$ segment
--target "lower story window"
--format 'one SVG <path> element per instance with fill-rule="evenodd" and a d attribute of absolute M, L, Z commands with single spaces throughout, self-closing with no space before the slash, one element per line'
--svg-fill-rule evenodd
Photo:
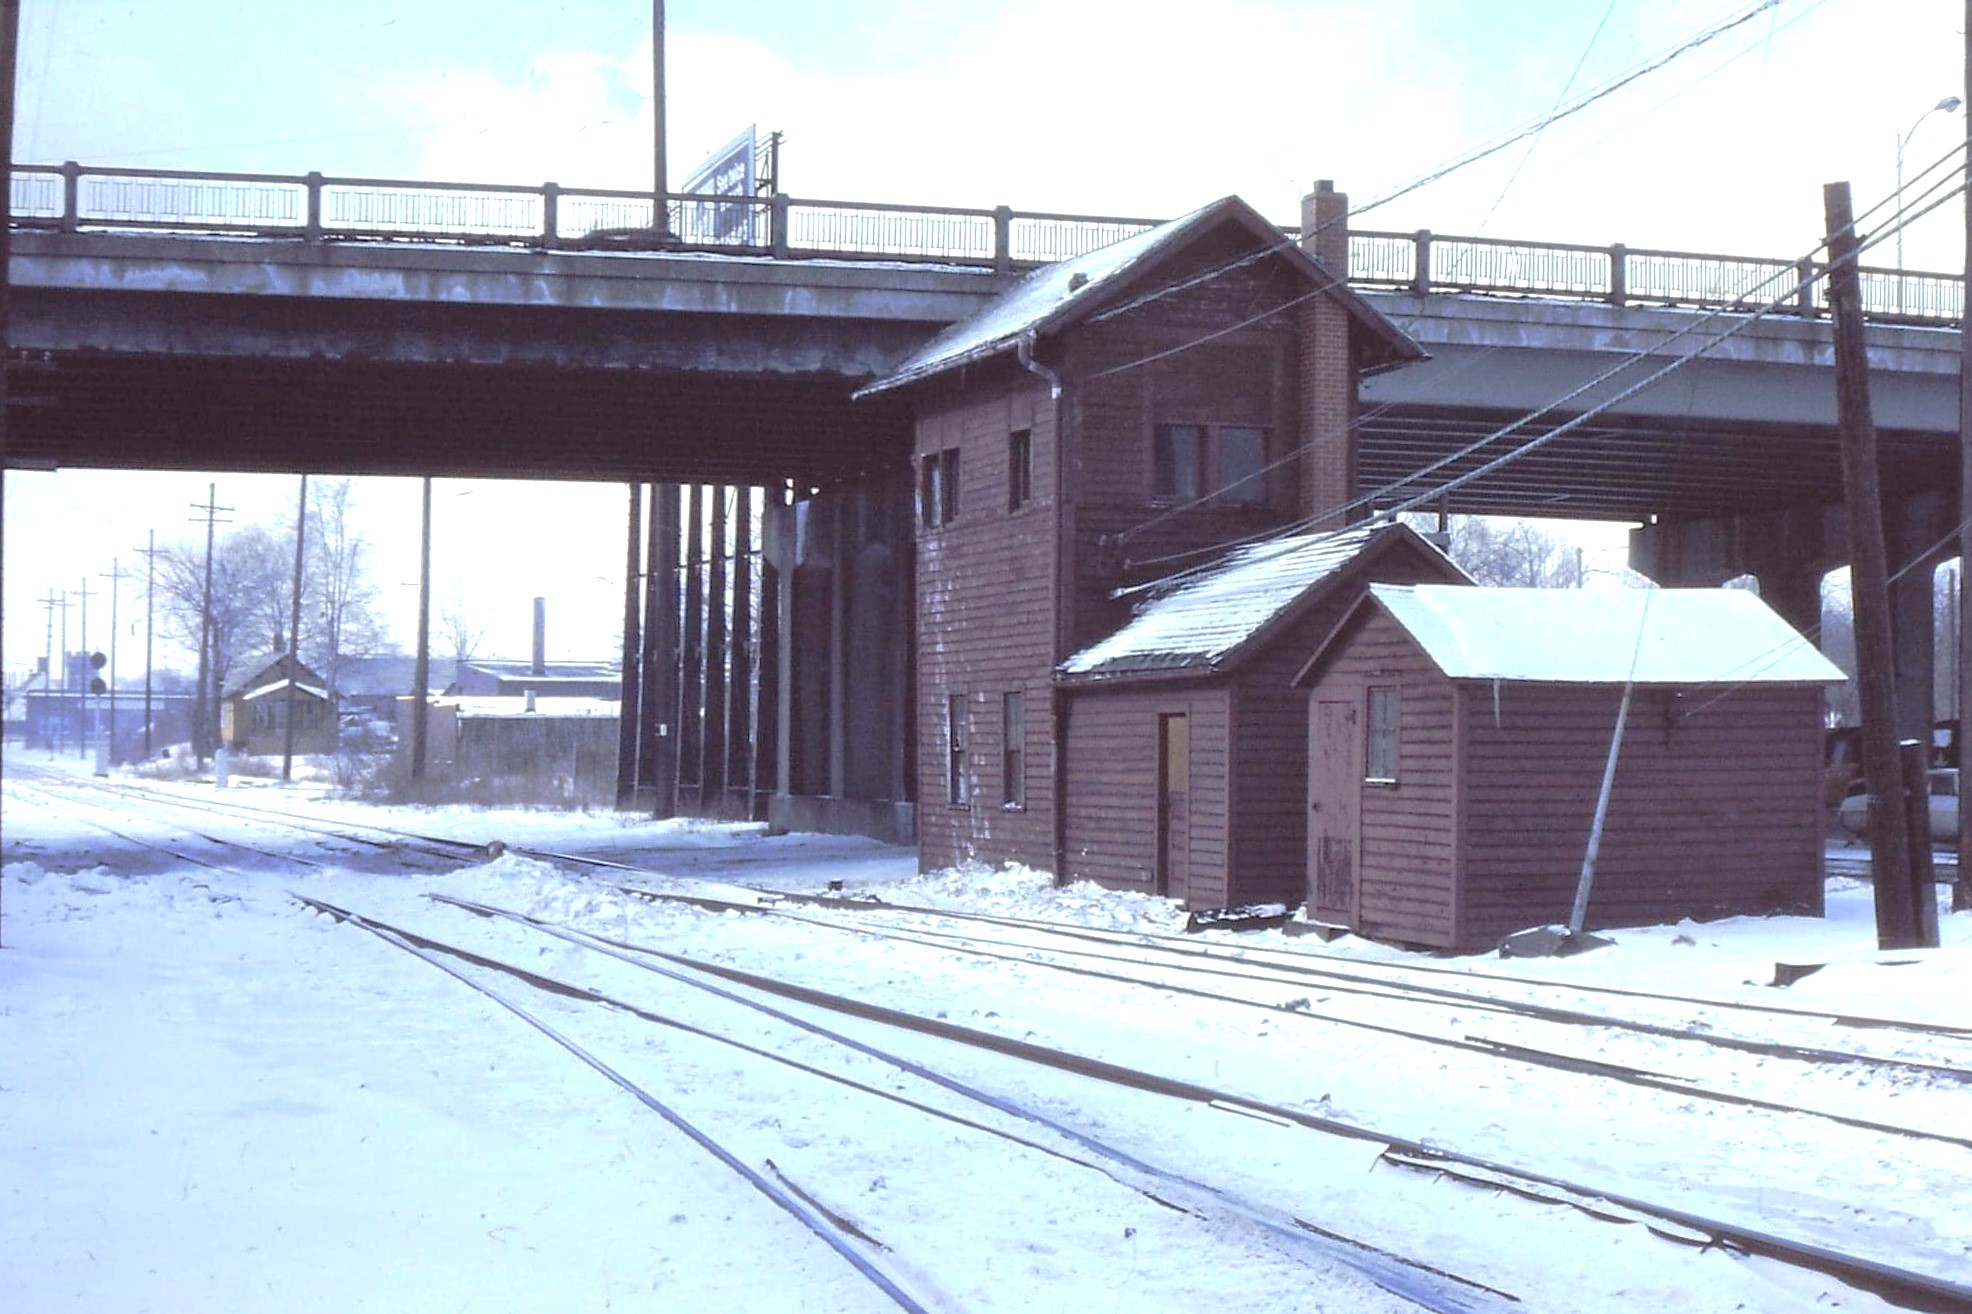
<path fill-rule="evenodd" d="M 1024 710 L 1024 695 L 1018 692 L 1009 692 L 1003 695 L 1003 806 L 1014 809 L 1023 808 L 1025 804 L 1024 761 L 1025 757 Z"/>
<path fill-rule="evenodd" d="M 968 715 L 966 697 L 963 693 L 949 694 L 947 699 L 948 779 L 948 801 L 956 806 L 969 803 L 967 764 L 968 735 L 967 730 Z"/>

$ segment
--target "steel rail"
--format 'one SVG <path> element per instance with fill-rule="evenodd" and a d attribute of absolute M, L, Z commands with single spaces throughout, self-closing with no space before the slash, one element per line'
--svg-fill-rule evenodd
<path fill-rule="evenodd" d="M 304 867 L 321 869 L 325 864 L 311 859 L 263 848 L 236 840 L 228 839 L 178 823 L 158 822 L 167 828 L 179 830 L 221 848 L 237 850 Z M 75 817 L 76 820 L 129 842 L 198 865 L 218 870 L 224 869 L 202 859 L 154 844 L 85 817 Z M 119 811 L 109 805 L 78 796 L 64 795 L 48 788 L 45 784 L 27 784 L 15 776 L 15 786 L 46 795 L 65 806 L 75 804 L 115 813 Z"/>
<path fill-rule="evenodd" d="M 896 1068 L 1000 1112 L 1034 1123 L 1128 1169 L 1182 1188 L 1202 1192 L 1272 1234 L 1341 1263 L 1392 1294 L 1438 1314 L 1467 1314 L 1497 1308 L 1491 1297 L 1517 1303 L 1512 1295 L 1422 1262 L 1336 1233 L 1269 1207 L 1241 1200 L 1209 1185 L 1160 1168 L 1030 1108 L 949 1077 L 923 1065 L 680 972 L 641 959 L 617 943 L 472 901 L 437 895 L 437 900 L 479 915 L 514 921 L 758 1012 Z M 291 897 L 328 915 L 359 919 L 366 929 L 382 928 L 414 945 L 508 973 L 556 993 L 636 1010 L 599 994 L 385 923 L 291 891 Z M 1164 1207 L 1190 1213 L 1198 1212 L 1135 1184 L 1121 1183 Z M 1455 1284 L 1444 1288 L 1435 1279 Z"/>
<path fill-rule="evenodd" d="M 1299 974 L 1312 971 L 1305 962 L 1309 955 L 1261 946 L 1242 946 L 1235 950 L 1222 949 L 1185 937 L 1146 931 L 1123 931 L 1094 927 L 1070 927 L 1040 920 L 863 899 L 753 889 L 763 898 L 862 912 L 893 912 L 1005 926 L 1104 943 L 1156 948 L 1177 955 L 1253 964 L 1252 955 L 1262 955 L 1281 970 Z M 1530 979 L 1506 974 L 1414 963 L 1362 962 L 1353 966 L 1371 971 L 1447 976 L 1463 980 L 1490 982 L 1527 989 L 1562 989 L 1578 993 L 1694 1005 L 1707 1008 L 1818 1020 L 1856 1029 L 1905 1031 L 1917 1034 L 1972 1038 L 1972 1028 L 1804 1008 L 1647 991 L 1589 983 Z"/>
<path fill-rule="evenodd" d="M 1463 1167 L 1615 1205 L 1793 1265 L 1826 1273 L 1908 1308 L 1946 1311 L 1972 1309 L 1971 1285 L 1634 1197 L 1284 1106 L 1266 1103 L 1197 1084 L 840 995 L 757 973 L 611 937 L 557 927 L 529 915 L 447 896 L 432 896 L 475 913 L 521 923 L 576 942 L 587 941 L 671 964 L 685 971 L 662 974 L 691 984 L 688 973 L 701 973 L 778 998 L 1000 1054 L 1122 1086 L 1219 1107 L 1231 1107 L 1348 1139 L 1381 1144 L 1407 1158 Z M 767 1006 L 721 991 L 721 996 L 759 1009 Z M 1562 1198 L 1557 1201 L 1582 1208 L 1581 1202 Z M 812 1029 L 815 1024 L 789 1019 Z"/>
<path fill-rule="evenodd" d="M 917 1314 L 930 1312 L 855 1247 L 842 1230 L 754 1169 L 656 1097 L 530 1011 L 443 960 L 436 951 L 414 941 L 407 933 L 328 903 L 299 895 L 292 895 L 308 906 L 366 931 L 441 970 L 511 1012 L 643 1104 L 784 1211 L 793 1216 L 902 1309 Z"/>
<path fill-rule="evenodd" d="M 1416 1003 L 1449 1004 L 1580 1027 L 1605 1027 L 1670 1039 L 1698 1042 L 1768 1057 L 1826 1065 L 1857 1065 L 1906 1071 L 1925 1076 L 1972 1082 L 1972 1069 L 1915 1060 L 1773 1042 L 1760 1042 L 1728 1037 L 1723 1045 L 1716 1033 L 1646 1023 L 1615 1016 L 1577 1012 L 1488 995 L 1473 995 L 1411 986 L 1401 982 L 1367 978 L 1373 989 L 1350 982 L 1326 987 L 1339 993 Z M 1127 955 L 1098 953 L 1082 949 L 1060 949 L 1030 942 L 984 940 L 961 933 L 924 930 L 916 932 L 882 931 L 783 913 L 776 914 L 807 924 L 930 945 L 937 943 L 988 944 L 1099 961 L 1151 966 Z M 1283 974 L 1169 963 L 1161 969 L 1258 982 L 1287 988 L 1299 984 Z M 988 956 L 1045 966 L 1053 965 L 1014 954 L 982 951 Z M 1182 988 L 1146 978 L 1121 976 L 1114 978 L 1162 988 Z"/>
<path fill-rule="evenodd" d="M 429 846 L 415 851 L 449 861 L 468 862 L 486 857 L 487 847 L 473 842 L 409 832 L 356 821 L 329 821 L 256 805 L 215 799 L 189 799 L 122 783 L 91 780 L 78 782 L 89 789 L 167 806 L 254 821 L 327 836 L 380 850 L 402 852 L 408 839 Z M 354 831 L 369 831 L 393 837 L 387 840 L 373 839 Z"/>
<path fill-rule="evenodd" d="M 1161 936 L 1139 941 L 1130 932 L 1108 932 L 938 909 L 759 891 L 763 898 L 865 913 L 895 911 L 1037 931 L 1068 940 L 1085 940 L 1108 946 L 1125 945 L 1239 965 L 1252 971 L 1173 965 L 1172 969 L 1291 986 L 1308 977 L 1325 982 L 1325 988 L 1383 998 L 1382 990 L 1402 992 L 1397 997 L 1418 1001 L 1435 1000 L 1582 1027 L 1605 1027 L 1754 1054 L 1758 1056 L 1824 1064 L 1854 1064 L 1905 1069 L 1925 1075 L 1972 1081 L 1971 1069 L 1870 1054 L 1756 1040 L 1513 999 L 1409 983 L 1383 976 L 1363 975 L 1294 963 L 1257 964 L 1234 956 L 1204 952 L 1191 945 L 1166 945 Z M 691 902 L 714 911 L 737 911 L 786 916 L 770 904 L 752 905 L 617 885 L 621 892 L 649 900 Z M 1114 962 L 1140 961 L 1123 956 L 1016 942 L 1015 947 Z M 1731 1004 L 1634 992 L 1621 992 L 1652 999 L 1730 1008 Z M 1489 979 L 1533 986 L 1546 984 L 1493 975 Z M 927 931 L 919 933 L 941 938 L 965 939 L 956 933 Z M 847 931 L 855 928 L 836 923 L 811 922 Z M 1401 970 L 1442 971 L 1438 969 L 1394 965 Z M 1940 1034 L 1959 1036 L 1961 1029 L 1939 1028 Z M 1913 1025 L 1878 1021 L 1883 1028 Z M 1827 1018 L 1828 1014 L 1806 1013 L 1808 1017 Z"/>
<path fill-rule="evenodd" d="M 1740 1094 L 1680 1077 L 1623 1064 L 1552 1052 L 1535 1047 L 1469 1035 L 1462 1038 L 1306 1008 L 1279 1005 L 1172 982 L 1036 959 L 998 950 L 962 947 L 961 953 L 1260 1010 L 1277 1017 L 1285 1015 L 1553 1070 L 1601 1078 L 1679 1096 L 1774 1113 L 1811 1117 L 1870 1132 L 1939 1142 L 1972 1150 L 1972 1138 Z M 1795 1051 L 1777 1056 L 1826 1063 L 1864 1063 L 1972 1081 L 1972 1071 L 1833 1052 L 1820 1059 Z M 869 930 L 783 913 L 781 917 L 807 925 L 943 949 L 955 941 L 966 944 L 966 937 Z M 1436 1005 L 1437 999 L 1370 991 L 1370 997 Z M 1492 1001 L 1496 1011 L 1550 1020 L 1505 1001 Z M 1125 958 L 1035 948 L 1035 952 L 1066 952 L 1103 961 L 1126 962 Z M 1286 987 L 1292 983 L 1238 973 L 1217 973 Z M 1677 1033 L 1680 1038 L 1703 1041 L 1705 1033 Z M 450 896 L 434 894 L 426 897 L 450 903 Z"/>
<path fill-rule="evenodd" d="M 1828 1065 L 1855 1065 L 1902 1070 L 1926 1076 L 1940 1076 L 1963 1082 L 1972 1081 L 1972 1068 L 1776 1041 L 1763 1041 L 1601 1013 L 1588 1012 L 1488 994 L 1476 994 L 1373 977 L 1362 977 L 1321 969 L 1241 963 L 1257 971 L 1172 963 L 1167 969 L 1289 986 L 1297 983 L 1290 974 L 1326 974 L 1327 988 L 1377 998 L 1392 998 L 1498 1011 L 1574 1027 L 1602 1027 L 1660 1038 L 1692 1042 L 1772 1058 Z M 1129 963 L 1141 961 L 1122 954 L 1099 953 L 1088 949 L 1057 949 L 1034 943 L 1003 942 L 1040 952 L 1062 953 L 1098 961 Z M 972 939 L 961 932 L 920 931 L 922 935 L 963 942 Z M 1218 962 L 1237 963 L 1238 959 L 1218 958 Z"/>

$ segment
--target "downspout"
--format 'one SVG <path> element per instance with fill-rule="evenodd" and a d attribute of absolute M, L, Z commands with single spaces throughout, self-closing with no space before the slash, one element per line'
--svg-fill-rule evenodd
<path fill-rule="evenodd" d="M 1016 358 L 1023 368 L 1037 375 L 1050 385 L 1050 399 L 1058 402 L 1063 388 L 1059 375 L 1036 360 L 1032 354 L 1037 337 L 1031 329 L 1020 334 L 1016 341 Z M 1057 459 L 1057 492 L 1060 488 L 1060 463 Z M 1057 447 L 1060 440 L 1059 415 L 1057 413 Z"/>
<path fill-rule="evenodd" d="M 1042 379 L 1049 387 L 1050 400 L 1055 404 L 1054 431 L 1053 490 L 1057 543 L 1057 556 L 1051 584 L 1056 639 L 1052 646 L 1049 671 L 1050 687 L 1051 750 L 1050 759 L 1052 815 L 1053 879 L 1057 887 L 1067 882 L 1067 854 L 1065 750 L 1069 718 L 1067 696 L 1056 680 L 1055 667 L 1061 659 L 1062 571 L 1071 546 L 1063 541 L 1060 528 L 1065 507 L 1064 450 L 1065 437 L 1060 400 L 1063 386 L 1059 375 L 1033 358 L 1036 335 L 1030 330 L 1016 338 L 1016 358 L 1021 367 Z"/>

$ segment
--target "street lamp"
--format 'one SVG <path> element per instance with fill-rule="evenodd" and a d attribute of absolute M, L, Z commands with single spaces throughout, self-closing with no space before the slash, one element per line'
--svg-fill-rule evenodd
<path fill-rule="evenodd" d="M 1895 254 L 1898 294 L 1898 312 L 1903 314 L 1905 307 L 1905 290 L 1903 251 L 1903 167 L 1905 148 L 1917 129 L 1931 114 L 1939 112 L 1952 113 L 1958 111 L 1964 103 L 1959 96 L 1951 95 L 1944 98 L 1918 116 L 1907 131 L 1898 138 L 1896 154 L 1896 209 Z"/>

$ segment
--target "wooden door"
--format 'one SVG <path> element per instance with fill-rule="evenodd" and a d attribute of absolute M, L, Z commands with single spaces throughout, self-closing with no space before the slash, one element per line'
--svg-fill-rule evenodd
<path fill-rule="evenodd" d="M 1359 924 L 1360 890 L 1357 868 L 1361 736 L 1356 702 L 1351 700 L 1317 700 L 1310 722 L 1308 863 L 1309 917 L 1313 920 L 1355 928 Z"/>
<path fill-rule="evenodd" d="M 1189 742 L 1188 715 L 1180 713 L 1159 716 L 1159 733 L 1157 885 L 1161 893 L 1180 900 L 1189 899 Z"/>

